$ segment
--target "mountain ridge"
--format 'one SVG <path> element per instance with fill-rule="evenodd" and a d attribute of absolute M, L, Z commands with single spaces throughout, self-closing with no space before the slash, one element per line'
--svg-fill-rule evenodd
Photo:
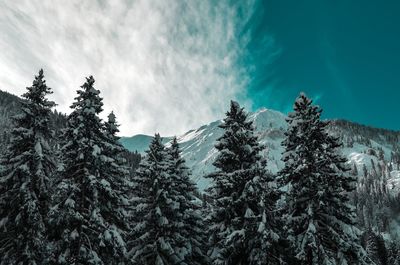
<path fill-rule="evenodd" d="M 369 149 L 384 150 L 385 160 L 390 161 L 394 153 L 398 153 L 400 149 L 400 131 L 396 131 L 388 129 L 376 128 L 369 126 L 356 123 L 342 119 L 331 120 L 329 131 L 341 138 L 344 143 L 342 150 L 349 161 L 349 164 L 355 164 L 361 172 L 364 163 L 367 167 L 371 166 L 371 159 L 377 163 L 379 159 L 374 156 L 374 152 L 368 151 Z M 222 135 L 222 130 L 218 127 L 223 121 L 219 119 L 189 131 L 177 137 L 182 149 L 182 153 L 193 173 L 193 179 L 197 184 L 201 191 L 209 186 L 210 182 L 202 177 L 213 170 L 212 163 L 216 153 L 214 145 L 218 137 Z M 263 154 L 267 157 L 268 169 L 275 174 L 283 165 L 281 160 L 281 156 L 283 149 L 281 145 L 287 125 L 286 120 L 286 115 L 278 111 L 265 108 L 262 108 L 257 111 L 248 114 L 248 119 L 253 121 L 256 133 L 262 144 L 266 145 L 267 151 Z M 135 151 L 135 146 L 127 143 L 138 138 L 135 136 L 131 137 L 122 137 L 121 142 L 129 151 Z M 143 155 L 145 149 L 142 145 L 140 149 Z M 150 139 L 153 136 L 145 136 Z M 398 175 L 395 171 L 393 174 Z"/>
<path fill-rule="evenodd" d="M 339 137 L 343 145 L 340 150 L 343 156 L 347 158 L 349 171 L 357 180 L 355 193 L 351 195 L 356 208 L 359 226 L 365 231 L 372 228 L 383 236 L 387 242 L 400 240 L 400 208 L 398 204 L 400 197 L 400 131 L 387 130 L 363 125 L 340 119 L 331 120 L 327 130 L 333 135 Z M 177 136 L 182 151 L 182 155 L 192 173 L 191 178 L 197 185 L 200 192 L 204 192 L 211 185 L 211 180 L 205 177 L 215 169 L 213 163 L 218 153 L 214 146 L 218 138 L 222 135 L 223 131 L 219 126 L 223 120 L 216 120 Z M 276 175 L 284 165 L 281 159 L 284 149 L 281 144 L 287 127 L 286 115 L 277 111 L 262 108 L 258 112 L 248 113 L 248 119 L 254 121 L 255 133 L 258 137 L 260 142 L 266 147 L 262 154 L 267 160 L 267 170 Z"/>
<path fill-rule="evenodd" d="M 365 231 L 372 226 L 377 231 L 386 239 L 397 241 L 400 240 L 400 209 L 399 205 L 400 197 L 400 131 L 372 127 L 340 119 L 330 120 L 328 129 L 330 133 L 340 138 L 343 145 L 341 149 L 342 154 L 348 159 L 348 164 L 352 174 L 357 178 L 357 184 L 356 191 L 353 195 L 357 211 L 358 221 Z M 204 177 L 214 170 L 213 163 L 218 152 L 214 147 L 217 139 L 222 135 L 223 131 L 219 126 L 224 120 L 219 119 L 194 129 L 190 130 L 183 134 L 177 136 L 182 151 L 182 155 L 192 172 L 192 179 L 202 193 L 210 186 L 211 180 Z M 284 134 L 287 128 L 286 115 L 278 111 L 265 108 L 261 108 L 257 111 L 248 114 L 248 119 L 254 121 L 255 133 L 266 148 L 262 153 L 267 159 L 267 169 L 272 173 L 276 173 L 284 166 L 281 157 L 284 150 L 281 143 L 284 138 Z M 5 146 L 10 135 L 9 131 L 12 126 L 10 118 L 20 110 L 20 103 L 22 99 L 9 93 L 0 91 L 0 128 L 3 134 L 0 140 L 1 148 Z M 122 137 L 121 142 L 128 150 L 133 151 L 137 150 L 143 155 L 153 136 L 141 134 L 131 137 Z M 56 135 L 60 135 L 61 129 L 65 126 L 66 116 L 54 111 L 49 119 L 56 130 Z M 133 157 L 126 157 L 131 167 L 130 174 L 135 175 L 135 168 L 131 165 L 137 165 L 141 159 L 135 153 Z M 163 137 L 163 143 L 168 145 L 172 137 Z"/>

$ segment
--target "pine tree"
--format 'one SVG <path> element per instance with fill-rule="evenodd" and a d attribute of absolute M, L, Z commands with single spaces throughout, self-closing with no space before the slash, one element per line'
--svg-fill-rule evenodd
<path fill-rule="evenodd" d="M 162 142 L 160 135 L 156 134 L 150 145 L 146 156 L 142 161 L 136 174 L 133 180 L 134 197 L 133 198 L 133 216 L 135 217 L 131 235 L 132 241 L 131 249 L 129 256 L 133 264 L 153 265 L 188 264 L 183 258 L 185 253 L 180 253 L 186 246 L 183 244 L 185 241 L 177 230 L 176 224 L 174 219 L 178 206 L 173 189 L 174 184 L 169 173 L 168 155 Z"/>
<path fill-rule="evenodd" d="M 237 102 L 232 102 L 223 124 L 219 127 L 224 129 L 224 133 L 217 141 L 215 147 L 219 152 L 214 164 L 217 169 L 207 177 L 213 179 L 213 185 L 207 190 L 213 202 L 213 211 L 210 215 L 210 243 L 212 247 L 210 254 L 213 264 L 262 264 L 266 256 L 272 265 L 273 258 L 269 253 L 259 253 L 259 251 L 267 251 L 273 240 L 277 239 L 277 235 L 272 228 L 271 211 L 276 201 L 271 200 L 273 193 L 269 191 L 274 187 L 269 185 L 272 179 L 265 171 L 265 162 L 260 154 L 264 147 L 260 145 L 254 131 L 252 121 L 247 121 L 247 115 Z M 263 194 L 268 195 L 263 199 Z"/>
<path fill-rule="evenodd" d="M 21 264 L 43 264 L 46 254 L 46 217 L 49 205 L 49 188 L 51 184 L 52 173 L 55 168 L 55 162 L 52 157 L 52 151 L 48 143 L 52 136 L 52 131 L 49 127 L 49 119 L 51 108 L 55 106 L 54 102 L 48 100 L 46 96 L 52 93 L 51 88 L 47 87 L 42 70 L 40 70 L 31 87 L 27 87 L 27 92 L 23 94 L 22 113 L 14 117 L 14 127 L 11 140 L 6 153 L 2 160 L 2 170 L 0 180 L 0 265 Z"/>
<path fill-rule="evenodd" d="M 277 189 L 276 181 L 272 181 L 273 176 L 268 176 L 272 179 L 268 183 L 268 185 L 262 194 L 261 208 L 262 212 L 261 219 L 258 228 L 255 243 L 251 253 L 251 264 L 258 265 L 282 265 L 286 264 L 282 255 L 284 252 L 284 243 L 282 237 L 282 231 L 279 231 L 283 225 L 281 218 L 281 210 L 275 205 L 282 193 Z"/>
<path fill-rule="evenodd" d="M 398 244 L 398 242 L 393 242 L 393 241 L 389 243 L 388 258 L 388 264 L 393 265 L 400 265 L 400 248 Z"/>
<path fill-rule="evenodd" d="M 119 141 L 120 137 L 117 136 L 119 126 L 112 111 L 108 116 L 108 120 L 104 124 L 104 131 L 105 139 L 103 149 L 102 178 L 101 182 L 103 185 L 99 187 L 99 192 L 102 196 L 98 197 L 102 214 L 110 224 L 110 228 L 113 233 L 109 240 L 105 240 L 101 255 L 105 264 L 112 264 L 125 259 L 126 249 L 125 239 L 129 228 L 128 223 L 128 214 L 127 210 L 129 206 L 129 200 L 127 195 L 128 191 L 128 179 L 129 171 L 126 164 L 126 160 L 122 157 L 126 151 Z"/>
<path fill-rule="evenodd" d="M 287 188 L 286 198 L 287 204 L 285 219 L 288 232 L 288 238 L 291 245 L 291 250 L 296 260 L 293 264 L 316 264 L 320 265 L 347 264 L 365 264 L 364 252 L 359 243 L 358 231 L 355 226 L 355 213 L 354 208 L 349 201 L 349 194 L 355 187 L 355 181 L 354 177 L 346 173 L 348 169 L 345 165 L 346 160 L 336 150 L 341 146 L 337 138 L 329 135 L 326 130 L 328 123 L 320 120 L 321 110 L 318 106 L 313 106 L 311 101 L 302 93 L 297 99 L 294 105 L 294 112 L 289 114 L 288 121 L 289 126 L 283 145 L 286 149 L 283 158 L 285 166 L 280 173 L 283 185 Z"/>
<path fill-rule="evenodd" d="M 120 142 L 120 137 L 116 136 L 119 132 L 118 125 L 115 114 L 112 111 L 108 116 L 108 120 L 104 124 L 105 144 L 103 152 L 108 157 L 112 158 L 104 164 L 105 168 L 103 170 L 109 177 L 117 188 L 117 190 L 121 193 L 118 200 L 122 199 L 124 206 L 129 206 L 128 198 L 129 188 L 129 172 L 130 168 L 126 159 L 126 153 L 129 152 Z"/>
<path fill-rule="evenodd" d="M 388 255 L 384 240 L 382 236 L 377 234 L 373 231 L 370 228 L 366 233 L 366 244 L 365 248 L 369 258 L 373 261 L 375 265 L 387 265 L 388 263 Z"/>
<path fill-rule="evenodd" d="M 93 87 L 94 80 L 91 75 L 77 92 L 78 96 L 71 107 L 73 111 L 69 116 L 64 138 L 66 142 L 62 148 L 64 163 L 61 182 L 57 185 L 52 209 L 50 213 L 50 223 L 52 227 L 54 241 L 55 253 L 53 263 L 60 264 L 117 264 L 123 261 L 126 250 L 125 246 L 123 228 L 126 221 L 126 207 L 127 201 L 123 194 L 123 185 L 124 173 L 117 161 L 120 148 L 116 141 L 115 135 L 117 131 L 115 122 L 112 118 L 104 125 L 98 115 L 102 110 L 102 99 L 99 95 L 100 92 Z"/>
<path fill-rule="evenodd" d="M 181 250 L 181 260 L 188 264 L 199 265 L 204 265 L 208 263 L 208 259 L 206 255 L 207 247 L 207 242 L 204 224 L 201 214 L 201 205 L 195 195 L 197 193 L 197 189 L 195 185 L 190 179 L 189 169 L 185 166 L 185 161 L 181 156 L 181 152 L 176 137 L 174 137 L 169 148 L 167 149 L 168 155 L 168 170 L 172 183 L 171 190 L 176 206 L 172 217 L 170 218 L 175 224 L 176 233 L 175 231 L 176 242 L 179 242 Z"/>

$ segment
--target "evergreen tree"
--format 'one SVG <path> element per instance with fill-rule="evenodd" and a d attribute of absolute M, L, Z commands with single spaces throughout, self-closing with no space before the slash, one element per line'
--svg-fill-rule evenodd
<path fill-rule="evenodd" d="M 99 95 L 100 92 L 93 87 L 94 80 L 91 75 L 77 92 L 78 96 L 72 106 L 73 112 L 69 115 L 67 127 L 64 136 L 66 143 L 62 148 L 64 163 L 64 169 L 62 173 L 62 179 L 57 186 L 54 198 L 54 205 L 50 213 L 50 217 L 55 245 L 53 264 L 117 264 L 123 261 L 126 250 L 122 230 L 126 221 L 126 207 L 127 201 L 123 194 L 123 185 L 124 173 L 117 161 L 120 150 L 115 134 L 117 131 L 115 121 L 112 119 L 104 125 L 98 115 L 102 110 L 102 99 Z"/>
<path fill-rule="evenodd" d="M 185 161 L 181 156 L 181 152 L 176 137 L 174 137 L 168 150 L 168 160 L 169 174 L 172 182 L 171 189 L 176 206 L 172 217 L 170 218 L 175 224 L 176 233 L 175 231 L 176 242 L 179 242 L 180 248 L 181 258 L 186 264 L 200 265 L 204 265 L 208 263 L 208 259 L 206 255 L 207 247 L 207 242 L 204 224 L 201 214 L 201 204 L 195 195 L 197 191 L 195 184 L 190 179 L 189 169 L 185 166 Z"/>
<path fill-rule="evenodd" d="M 355 178 L 346 173 L 347 169 L 345 165 L 346 160 L 338 154 L 337 149 L 341 146 L 337 138 L 329 135 L 326 130 L 328 123 L 320 120 L 321 110 L 318 106 L 313 106 L 311 101 L 302 93 L 297 99 L 294 105 L 294 112 L 289 114 L 288 121 L 289 126 L 283 145 L 286 149 L 283 158 L 285 166 L 280 173 L 283 185 L 287 188 L 286 199 L 287 203 L 285 219 L 288 232 L 288 239 L 291 244 L 291 249 L 296 261 L 292 264 L 316 264 L 320 265 L 349 264 L 365 264 L 364 252 L 359 243 L 358 231 L 355 227 L 355 215 L 354 208 L 349 202 L 349 194 L 355 187 Z"/>
<path fill-rule="evenodd" d="M 281 229 L 283 225 L 281 218 L 281 214 L 282 210 L 276 207 L 276 201 L 281 197 L 281 193 L 277 188 L 276 182 L 271 180 L 262 194 L 261 208 L 262 212 L 261 219 L 258 228 L 255 243 L 251 253 L 251 264 L 258 265 L 282 265 L 287 264 L 281 254 L 284 253 L 284 247 L 285 243 L 281 237 L 283 232 L 278 229 Z"/>
<path fill-rule="evenodd" d="M 223 124 L 219 127 L 224 129 L 224 133 L 217 141 L 215 147 L 219 152 L 214 164 L 217 169 L 207 177 L 213 179 L 213 185 L 209 188 L 208 192 L 213 202 L 213 211 L 210 215 L 210 243 L 212 247 L 210 254 L 213 264 L 262 264 L 266 256 L 272 262 L 273 258 L 267 253 L 259 254 L 263 247 L 265 252 L 272 243 L 265 240 L 277 239 L 277 235 L 273 232 L 270 212 L 276 202 L 270 198 L 263 200 L 263 194 L 267 194 L 267 198 L 273 194 L 269 184 L 272 180 L 265 170 L 265 162 L 260 154 L 264 147 L 260 145 L 254 131 L 252 121 L 247 121 L 247 115 L 237 102 L 232 102 Z M 260 236 L 269 238 L 261 241 Z"/>
<path fill-rule="evenodd" d="M 113 199 L 122 200 L 122 201 L 117 203 L 123 203 L 124 207 L 129 207 L 128 196 L 129 190 L 129 171 L 130 169 L 126 158 L 126 153 L 130 152 L 120 143 L 120 137 L 116 136 L 119 131 L 118 126 L 115 115 L 112 111 L 108 116 L 108 120 L 104 124 L 105 144 L 103 152 L 107 157 L 112 158 L 105 162 L 103 172 L 108 175 L 114 184 L 116 188 L 120 193 L 120 195 Z"/>
<path fill-rule="evenodd" d="M 124 242 L 129 228 L 128 223 L 128 214 L 127 210 L 129 206 L 128 193 L 128 179 L 129 171 L 126 164 L 126 161 L 123 157 L 126 150 L 119 141 L 120 137 L 117 136 L 119 126 L 113 111 L 108 115 L 108 119 L 104 124 L 104 131 L 105 139 L 103 149 L 103 165 L 102 174 L 103 179 L 101 181 L 103 185 L 99 186 L 99 193 L 103 195 L 99 197 L 100 206 L 102 214 L 111 225 L 114 235 L 110 240 L 104 242 L 102 253 L 102 259 L 105 264 L 112 264 L 123 260 L 126 253 L 126 247 Z"/>
<path fill-rule="evenodd" d="M 381 235 L 376 234 L 375 232 L 370 229 L 366 233 L 366 244 L 365 248 L 369 258 L 373 261 L 375 265 L 387 265 L 388 263 L 388 255 L 384 240 Z"/>
<path fill-rule="evenodd" d="M 174 219 L 178 206 L 173 189 L 174 184 L 169 173 L 170 167 L 168 161 L 168 155 L 162 142 L 160 135 L 156 134 L 150 145 L 146 156 L 142 161 L 136 174 L 133 180 L 134 197 L 133 198 L 133 209 L 134 223 L 131 235 L 132 241 L 132 246 L 129 256 L 133 264 L 153 265 L 184 264 L 189 264 L 184 260 L 185 256 L 185 240 L 177 229 L 177 225 Z"/>
<path fill-rule="evenodd" d="M 388 259 L 388 264 L 393 265 L 400 265 L 400 248 L 397 241 L 396 243 L 395 241 L 393 242 L 389 242 Z"/>
<path fill-rule="evenodd" d="M 0 178 L 0 265 L 21 264 L 42 264 L 45 258 L 46 238 L 46 217 L 49 205 L 49 191 L 52 173 L 55 168 L 55 162 L 52 157 L 52 151 L 48 143 L 52 136 L 52 132 L 49 126 L 49 118 L 54 102 L 48 100 L 46 96 L 52 93 L 51 88 L 47 87 L 42 70 L 40 70 L 31 87 L 27 87 L 27 92 L 23 94 L 22 113 L 14 117 L 14 127 L 11 140 L 6 153 L 2 160 L 2 170 Z"/>

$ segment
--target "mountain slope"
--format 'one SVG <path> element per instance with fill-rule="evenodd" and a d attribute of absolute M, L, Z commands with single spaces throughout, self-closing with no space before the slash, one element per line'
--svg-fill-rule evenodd
<path fill-rule="evenodd" d="M 4 132 L 9 130 L 11 126 L 11 117 L 18 113 L 20 109 L 21 105 L 20 102 L 22 101 L 18 97 L 7 92 L 5 92 L 0 90 L 0 134 L 3 134 Z"/>
<path fill-rule="evenodd" d="M 331 133 L 341 138 L 345 144 L 342 150 L 343 154 L 348 158 L 349 162 L 352 167 L 356 166 L 358 172 L 362 172 L 365 164 L 366 169 L 371 171 L 373 164 L 377 165 L 381 162 L 383 163 L 392 164 L 392 169 L 389 173 L 388 186 L 390 190 L 400 190 L 400 174 L 398 167 L 400 160 L 399 149 L 400 151 L 400 132 L 373 128 L 341 120 L 332 121 L 330 128 Z M 188 165 L 192 170 L 193 174 L 192 178 L 197 184 L 200 190 L 204 190 L 211 182 L 203 177 L 214 169 L 212 165 L 216 155 L 216 150 L 214 146 L 216 139 L 222 135 L 222 131 L 218 126 L 223 121 L 217 120 L 194 130 L 191 130 L 177 138 L 181 146 L 183 155 L 186 160 Z M 284 133 L 287 127 L 286 120 L 286 116 L 282 113 L 264 108 L 256 112 L 249 115 L 249 119 L 253 120 L 255 128 L 260 140 L 266 147 L 264 154 L 268 159 L 268 168 L 271 172 L 275 173 L 282 168 L 283 164 L 281 160 L 281 155 L 283 151 L 281 144 L 284 137 Z M 121 140 L 127 149 L 132 151 L 137 150 L 142 153 L 148 145 L 150 136 L 139 135 L 128 138 L 124 138 Z"/>
<path fill-rule="evenodd" d="M 385 239 L 387 243 L 400 241 L 400 132 L 374 128 L 342 120 L 333 120 L 328 130 L 334 135 L 341 139 L 343 146 L 340 151 L 348 160 L 348 164 L 351 169 L 350 173 L 357 177 L 356 191 L 351 195 L 356 206 L 359 227 L 365 232 L 365 237 L 372 231 L 379 232 Z M 182 154 L 192 172 L 192 179 L 197 185 L 200 191 L 204 191 L 210 184 L 210 179 L 203 177 L 214 170 L 213 163 L 217 154 L 214 145 L 223 132 L 218 126 L 223 121 L 217 120 L 177 137 L 182 149 Z M 283 166 L 281 159 L 283 150 L 281 143 L 284 138 L 284 133 L 287 128 L 285 115 L 277 111 L 262 109 L 249 115 L 249 119 L 253 120 L 257 135 L 266 148 L 263 154 L 267 159 L 268 170 L 273 173 L 278 172 Z M 143 136 L 131 137 L 129 141 L 134 142 L 136 137 L 140 140 Z M 125 146 L 132 151 L 136 149 L 135 145 Z M 143 151 L 143 142 L 138 147 Z"/>
<path fill-rule="evenodd" d="M 127 149 L 131 151 L 136 151 L 139 153 L 143 155 L 147 149 L 152 140 L 153 136 L 143 135 L 144 134 L 139 134 L 132 137 L 122 137 L 120 140 L 121 144 Z M 162 140 L 164 144 L 169 142 L 172 138 L 170 137 L 162 137 Z"/>

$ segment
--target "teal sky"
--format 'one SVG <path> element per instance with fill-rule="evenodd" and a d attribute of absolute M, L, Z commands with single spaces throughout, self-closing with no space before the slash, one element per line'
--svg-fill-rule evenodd
<path fill-rule="evenodd" d="M 329 0 L 151 0 L 124 0 L 112 1 L 96 0 L 74 1 L 31 0 L 27 1 L 0 1 L 0 50 L 5 52 L 0 53 L 0 89 L 19 95 L 23 94 L 39 69 L 43 68 L 48 85 L 55 91 L 51 98 L 57 102 L 59 111 L 69 113 L 76 91 L 88 75 L 93 75 L 104 99 L 104 118 L 112 109 L 119 120 L 121 135 L 147 134 L 178 135 L 223 117 L 231 99 L 237 100 L 248 110 L 256 110 L 262 106 L 288 113 L 297 95 L 303 90 L 324 108 L 324 118 L 341 118 L 372 126 L 400 130 L 399 106 L 400 86 L 400 0 Z"/>
<path fill-rule="evenodd" d="M 251 74 L 252 80 L 247 94 L 252 98 L 254 109 L 264 106 L 286 112 L 291 109 L 293 101 L 300 91 L 304 91 L 322 107 L 326 118 L 342 118 L 371 126 L 400 130 L 400 1 L 323 1 L 319 0 L 297 1 L 280 0 L 273 1 L 265 0 L 258 3 L 246 29 L 251 36 L 247 49 L 250 55 L 242 63 L 252 65 L 254 70 Z M 263 48 L 266 38 L 272 38 L 276 54 L 272 63 L 266 59 L 272 50 Z"/>

